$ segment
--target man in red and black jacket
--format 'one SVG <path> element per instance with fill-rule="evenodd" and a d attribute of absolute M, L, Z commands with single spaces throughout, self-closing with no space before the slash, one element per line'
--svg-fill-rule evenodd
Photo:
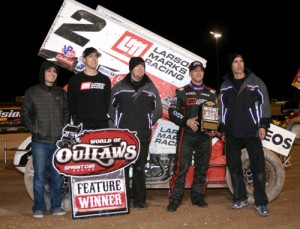
<path fill-rule="evenodd" d="M 176 93 L 168 110 L 170 119 L 172 121 L 179 126 L 179 129 L 177 137 L 177 145 L 175 163 L 174 169 L 170 183 L 169 202 L 167 209 L 170 213 L 176 211 L 180 204 L 184 193 L 185 181 L 186 175 L 194 157 L 194 164 L 195 168 L 194 173 L 193 184 L 191 188 L 191 198 L 192 204 L 201 207 L 206 207 L 208 206 L 205 200 L 205 195 L 207 184 L 207 173 L 211 151 L 211 140 L 209 135 L 203 131 L 200 125 L 201 116 L 201 112 L 199 112 L 203 103 L 211 101 L 217 105 L 217 100 L 216 91 L 204 85 L 203 81 L 204 75 L 204 68 L 202 63 L 198 61 L 193 61 L 189 67 L 189 74 L 191 78 L 191 82 L 182 88 L 176 89 Z"/>

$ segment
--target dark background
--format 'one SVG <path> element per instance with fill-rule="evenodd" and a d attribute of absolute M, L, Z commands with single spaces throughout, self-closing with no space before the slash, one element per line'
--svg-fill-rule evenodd
<path fill-rule="evenodd" d="M 299 99 L 299 89 L 295 88 L 291 84 L 300 66 L 299 27 L 300 29 L 299 8 L 292 4 L 286 2 L 267 4 L 262 2 L 246 1 L 231 2 L 223 1 L 219 3 L 215 1 L 153 1 L 90 0 L 80 0 L 79 2 L 93 9 L 100 5 L 190 51 L 206 59 L 207 65 L 205 76 L 206 84 L 217 89 L 217 52 L 216 39 L 211 35 L 210 31 L 222 32 L 222 36 L 218 41 L 219 77 L 219 83 L 223 82 L 221 77 L 229 71 L 227 56 L 234 51 L 242 54 L 246 65 L 265 82 L 269 91 L 270 99 L 285 100 Z M 44 0 L 37 3 L 30 1 L 24 1 L 20 3 L 13 1 L 7 3 L 5 8 L 1 8 L 4 14 L 5 10 L 9 16 L 2 16 L 2 43 L 4 39 L 2 54 L 2 70 L 0 94 L 0 102 L 9 101 L 14 101 L 15 96 L 23 96 L 26 88 L 38 82 L 39 68 L 44 59 L 37 55 L 40 48 L 63 2 L 62 0 Z M 59 77 L 58 84 L 63 87 L 73 73 L 63 69 Z"/>

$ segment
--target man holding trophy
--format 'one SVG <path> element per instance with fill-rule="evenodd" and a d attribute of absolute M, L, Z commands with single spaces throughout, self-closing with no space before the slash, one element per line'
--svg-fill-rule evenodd
<path fill-rule="evenodd" d="M 174 169 L 170 183 L 169 202 L 167 209 L 170 212 L 175 212 L 181 203 L 183 197 L 185 184 L 185 178 L 194 157 L 194 173 L 193 184 L 191 188 L 191 200 L 192 204 L 203 208 L 208 206 L 205 200 L 205 196 L 207 184 L 207 173 L 211 152 L 211 133 L 217 130 L 218 126 L 218 112 L 216 91 L 203 84 L 204 72 L 204 65 L 199 61 L 194 61 L 189 66 L 189 74 L 191 78 L 191 82 L 186 86 L 177 89 L 168 111 L 170 120 L 180 127 L 177 134 L 177 143 L 175 163 Z"/>

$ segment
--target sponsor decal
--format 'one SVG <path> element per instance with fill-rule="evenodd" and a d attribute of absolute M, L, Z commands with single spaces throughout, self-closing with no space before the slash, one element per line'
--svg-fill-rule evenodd
<path fill-rule="evenodd" d="M 296 136 L 296 134 L 292 132 L 273 124 L 270 124 L 270 128 L 267 131 L 266 137 L 265 138 L 262 142 L 263 146 L 280 154 L 287 157 L 289 154 Z"/>
<path fill-rule="evenodd" d="M 294 87 L 297 87 L 295 88 L 300 89 L 300 69 L 299 67 L 298 71 L 295 76 L 293 80 L 291 85 Z"/>
<path fill-rule="evenodd" d="M 165 97 L 162 101 L 162 104 L 165 110 L 166 108 L 168 110 L 169 106 L 170 107 L 172 100 L 170 96 Z"/>
<path fill-rule="evenodd" d="M 1 103 L 0 106 L 0 132 L 1 134 L 10 133 L 25 132 L 27 131 L 23 123 L 22 123 L 20 114 L 21 108 L 20 106 L 8 103 Z"/>
<path fill-rule="evenodd" d="M 70 45 L 66 46 L 68 45 L 64 45 L 64 47 L 62 49 L 62 53 L 67 57 L 68 57 L 72 58 L 76 56 L 76 53 L 74 49 L 73 50 L 73 46 Z"/>
<path fill-rule="evenodd" d="M 91 82 L 83 82 L 80 87 L 80 90 L 85 90 L 94 89 L 98 89 L 103 90 L 105 86 L 105 84 L 104 83 L 94 82 L 95 83 Z"/>
<path fill-rule="evenodd" d="M 172 113 L 173 115 L 180 119 L 183 119 L 185 117 L 183 115 L 176 110 L 175 109 Z"/>
<path fill-rule="evenodd" d="M 187 67 L 189 66 L 189 61 L 182 57 L 173 52 L 171 52 L 166 49 L 158 47 L 155 47 L 151 53 L 145 58 L 145 61 L 151 70 L 157 72 L 156 76 L 165 75 L 164 79 L 167 81 L 171 82 L 175 79 L 179 81 L 184 81 L 184 79 L 188 80 L 188 78 L 184 76 L 188 73 Z"/>
<path fill-rule="evenodd" d="M 196 100 L 198 99 L 194 98 L 188 98 L 187 101 L 187 105 L 196 105 Z"/>
<path fill-rule="evenodd" d="M 145 53 L 150 49 L 153 44 L 149 41 L 135 34 L 128 31 L 126 31 L 117 41 L 113 46 L 112 49 L 113 50 L 130 58 L 134 56 L 144 56 Z"/>
<path fill-rule="evenodd" d="M 186 95 L 196 95 L 196 92 L 192 91 L 193 92 L 187 92 Z"/>
<path fill-rule="evenodd" d="M 204 93 L 200 93 L 200 95 L 208 97 L 211 95 Z"/>
<path fill-rule="evenodd" d="M 91 88 L 91 84 L 93 83 L 89 82 L 83 82 L 81 85 L 80 90 L 87 90 Z"/>
<path fill-rule="evenodd" d="M 246 90 L 250 91 L 254 91 L 256 87 L 257 86 L 247 85 Z"/>
<path fill-rule="evenodd" d="M 70 67 L 73 65 L 74 61 L 74 60 L 60 53 L 57 53 L 56 57 L 55 57 L 58 62 L 61 62 Z"/>
<path fill-rule="evenodd" d="M 177 138 L 178 126 L 171 122 L 164 120 L 160 120 L 159 119 L 157 128 L 155 133 L 151 140 L 151 144 L 150 151 L 154 154 L 158 154 L 164 152 L 164 153 L 168 153 L 175 154 L 176 150 L 175 148 L 177 144 Z"/>
<path fill-rule="evenodd" d="M 20 116 L 20 110 L 12 110 L 12 109 L 8 111 L 0 110 L 0 118 L 5 118 L 7 121 L 7 118 L 19 118 Z"/>

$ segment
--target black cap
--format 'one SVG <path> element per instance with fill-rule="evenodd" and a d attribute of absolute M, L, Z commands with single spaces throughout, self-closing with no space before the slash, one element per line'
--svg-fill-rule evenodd
<path fill-rule="evenodd" d="M 230 67 L 231 67 L 233 62 L 235 58 L 239 57 L 243 59 L 242 55 L 238 53 L 233 53 L 229 55 L 228 58 L 228 62 Z"/>
<path fill-rule="evenodd" d="M 60 71 L 60 70 L 59 66 L 54 63 L 53 61 L 46 60 L 42 63 L 41 67 L 42 71 L 43 72 L 48 69 L 52 67 L 54 67 L 56 70 L 58 75 Z"/>
<path fill-rule="evenodd" d="M 88 48 L 87 48 L 84 50 L 82 55 L 84 58 L 88 56 L 92 53 L 96 53 L 99 58 L 101 55 L 95 48 L 91 47 L 90 47 Z"/>
<path fill-rule="evenodd" d="M 202 67 L 203 70 L 205 70 L 204 66 L 203 65 L 200 61 L 193 61 L 189 66 L 189 71 L 192 71 L 199 66 Z"/>
<path fill-rule="evenodd" d="M 145 62 L 143 58 L 139 57 L 132 57 L 129 62 L 129 67 L 130 73 L 134 68 L 135 67 L 140 64 L 144 65 L 145 67 Z"/>

